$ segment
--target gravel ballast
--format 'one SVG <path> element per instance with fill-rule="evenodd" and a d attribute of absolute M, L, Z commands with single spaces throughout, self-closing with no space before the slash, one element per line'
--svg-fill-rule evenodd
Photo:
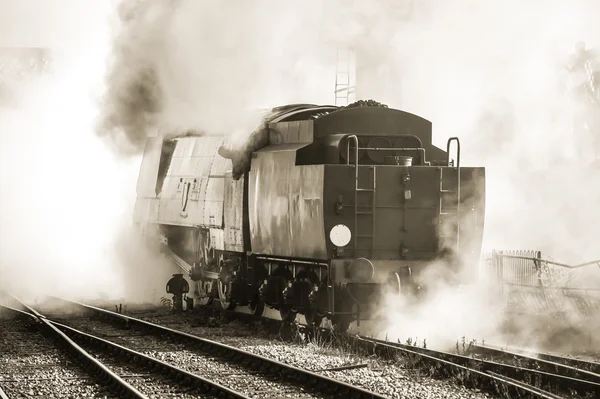
<path fill-rule="evenodd" d="M 0 319 L 0 386 L 10 398 L 28 398 L 33 397 L 58 398 L 114 398 L 113 394 L 75 364 L 67 355 L 57 348 L 53 342 L 38 332 L 32 322 L 13 319 Z"/>
<path fill-rule="evenodd" d="M 439 380 L 429 377 L 418 370 L 406 367 L 402 362 L 392 362 L 375 357 L 353 354 L 348 351 L 341 350 L 324 343 L 284 343 L 274 335 L 268 335 L 261 326 L 247 325 L 235 321 L 230 323 L 220 324 L 215 320 L 202 319 L 201 324 L 193 313 L 175 314 L 165 311 L 160 311 L 155 314 L 143 313 L 129 315 L 133 317 L 138 317 L 147 321 L 236 347 L 262 356 L 322 374 L 329 377 L 393 398 L 491 398 L 493 395 L 464 387 L 445 380 Z M 173 356 L 184 358 L 188 355 L 183 352 L 172 353 L 168 352 L 153 353 L 153 356 L 162 356 L 173 361 Z M 330 368 L 358 366 L 358 368 L 326 371 Z M 190 357 L 184 363 L 194 363 L 201 360 Z M 211 323 L 211 327 L 202 324 Z"/>
<path fill-rule="evenodd" d="M 64 322 L 73 327 L 139 352 L 205 378 L 253 398 L 269 399 L 274 398 L 334 398 L 335 396 L 315 394 L 307 391 L 302 387 L 284 381 L 280 378 L 265 374 L 258 370 L 249 370 L 230 361 L 188 350 L 184 344 L 172 342 L 167 338 L 158 337 L 133 330 L 123 330 L 103 322 L 80 318 L 70 318 Z M 136 381 L 128 381 L 142 392 L 146 394 L 146 389 L 135 385 Z"/>
<path fill-rule="evenodd" d="M 89 349 L 89 352 L 97 359 L 106 365 L 128 383 L 142 393 L 150 398 L 170 398 L 185 399 L 214 398 L 214 396 L 201 394 L 200 390 L 186 385 L 174 383 L 171 379 L 164 377 L 158 373 L 148 373 L 141 367 L 135 364 L 127 364 L 124 362 L 115 362 L 114 358 L 94 349 Z"/>

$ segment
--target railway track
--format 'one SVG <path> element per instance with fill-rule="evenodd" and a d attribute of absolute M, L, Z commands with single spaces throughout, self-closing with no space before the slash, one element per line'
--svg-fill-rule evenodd
<path fill-rule="evenodd" d="M 497 358 L 489 359 L 479 358 L 438 351 L 404 344 L 383 341 L 366 337 L 351 337 L 358 345 L 383 356 L 398 355 L 424 365 L 434 371 L 446 376 L 458 376 L 465 379 L 466 384 L 479 387 L 487 391 L 494 391 L 514 397 L 562 398 L 566 397 L 581 398 L 594 398 L 600 390 L 600 375 L 590 371 L 576 368 L 563 364 L 524 357 L 514 357 L 509 361 L 501 361 Z"/>
<path fill-rule="evenodd" d="M 24 398 L 38 395 L 42 396 L 54 394 L 70 397 L 97 397 L 102 398 L 145 397 L 141 395 L 136 396 L 137 391 L 93 358 L 49 322 L 39 319 L 34 315 L 23 310 L 6 306 L 0 306 L 3 314 L 0 329 L 0 337 L 2 368 L 0 375 L 0 399 Z"/>
<path fill-rule="evenodd" d="M 51 325 L 100 360 L 106 367 L 129 381 L 133 389 L 137 388 L 144 393 L 151 387 L 153 395 L 157 384 L 162 384 L 160 398 L 183 386 L 201 387 L 201 393 L 211 396 L 223 395 L 227 397 L 248 398 L 385 398 L 383 396 L 349 384 L 229 346 L 113 312 L 74 302 L 67 302 L 71 310 L 61 316 L 66 320 L 59 322 L 60 313 L 52 312 L 52 320 L 30 308 L 26 308 L 29 313 Z M 162 382 L 164 376 L 168 376 L 180 385 L 171 388 Z M 93 321 L 77 315 L 85 316 L 93 315 Z M 141 368 L 155 374 L 140 373 Z M 178 397 L 187 392 L 177 392 Z"/>
<path fill-rule="evenodd" d="M 184 372 L 202 375 L 212 381 L 231 387 L 251 381 L 247 370 L 255 371 L 252 378 L 261 378 L 257 384 L 250 384 L 245 394 L 251 397 L 383 397 L 317 374 L 215 342 L 107 310 L 71 302 L 71 313 L 45 313 L 53 318 L 54 325 L 102 361 L 110 362 L 106 348 L 113 347 L 108 353 L 115 352 L 134 363 L 145 365 L 157 358 L 168 366 L 179 363 L 173 358 L 173 353 L 185 353 L 184 360 L 178 364 Z M 600 390 L 600 376 L 595 371 L 599 364 L 567 358 L 533 358 L 524 354 L 508 352 L 489 347 L 471 346 L 467 356 L 346 334 L 336 334 L 326 329 L 312 329 L 305 326 L 299 326 L 307 334 L 320 334 L 322 338 L 343 341 L 351 347 L 358 348 L 385 358 L 402 358 L 407 367 L 419 367 L 435 378 L 452 378 L 465 386 L 508 398 L 546 398 L 550 399 L 570 397 L 591 398 Z M 130 371 L 111 365 L 119 373 L 129 375 L 145 383 L 155 381 L 147 374 L 134 374 Z M 313 392 L 301 392 L 287 389 L 291 385 L 299 386 L 309 382 Z M 231 369 L 218 368 L 223 360 L 236 363 L 237 368 Z M 76 316 L 81 312 L 95 315 L 92 320 Z M 65 322 L 60 323 L 58 318 L 65 318 Z M 264 386 L 268 386 L 269 391 L 265 393 Z"/>
<path fill-rule="evenodd" d="M 541 364 L 549 368 L 556 368 L 555 364 L 567 366 L 566 369 L 573 369 L 590 372 L 587 376 L 593 379 L 593 381 L 600 382 L 600 378 L 596 377 L 600 374 L 600 363 L 574 358 L 544 353 L 523 350 L 515 348 L 505 349 L 495 346 L 487 344 L 488 345 L 471 345 L 468 352 L 475 355 L 488 356 L 501 361 L 518 362 L 521 364 Z"/>
<path fill-rule="evenodd" d="M 95 397 L 108 398 L 148 398 L 153 397 L 168 398 L 172 397 L 181 399 L 219 397 L 247 399 L 248 397 L 237 392 L 171 366 L 165 363 L 149 358 L 136 359 L 134 352 L 129 352 L 123 347 L 123 351 L 107 342 L 99 342 L 95 337 L 89 336 L 90 340 L 100 344 L 97 348 L 82 339 L 82 333 L 47 319 L 31 308 L 23 305 L 23 309 L 5 307 L 21 316 L 41 325 L 49 326 L 51 331 L 55 333 L 53 338 L 63 337 L 62 344 L 71 343 L 67 350 L 76 349 L 80 360 L 82 356 L 89 361 L 85 366 L 89 371 L 90 377 L 97 378 L 106 391 L 112 392 L 113 396 L 108 396 L 100 391 Z M 36 395 L 33 391 L 22 393 L 22 387 L 18 387 L 9 398 L 18 398 Z M 67 397 L 83 397 L 83 391 L 77 395 L 70 395 Z M 151 372 L 142 372 L 142 368 L 150 368 Z M 77 336 L 74 340 L 67 337 L 73 335 Z M 179 383 L 183 379 L 186 385 Z M 49 395 L 54 392 L 42 392 Z M 74 341 L 85 341 L 78 344 Z M 39 378 L 33 381 L 39 383 Z M 109 356 L 104 355 L 109 351 Z M 99 370 L 101 375 L 98 379 Z"/>
<path fill-rule="evenodd" d="M 598 371 L 600 364 L 574 359 L 542 354 L 537 354 L 538 358 L 521 354 L 500 351 L 471 344 L 469 356 L 438 351 L 419 347 L 347 334 L 337 334 L 330 330 L 321 328 L 316 329 L 301 325 L 300 329 L 307 334 L 319 334 L 321 339 L 334 340 L 347 347 L 361 348 L 369 353 L 374 353 L 383 357 L 399 356 L 407 360 L 412 365 L 419 365 L 430 371 L 434 377 L 446 378 L 451 377 L 458 378 L 459 382 L 469 387 L 478 389 L 509 398 L 519 397 L 552 398 L 595 398 L 600 390 L 600 375 Z M 251 320 L 256 318 L 249 315 L 241 315 L 242 319 Z M 475 352 L 480 352 L 479 357 Z M 482 354 L 488 357 L 482 358 Z"/>

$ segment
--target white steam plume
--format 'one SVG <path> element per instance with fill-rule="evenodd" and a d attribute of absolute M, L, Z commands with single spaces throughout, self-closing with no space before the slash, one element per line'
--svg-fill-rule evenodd
<path fill-rule="evenodd" d="M 139 159 L 117 160 L 95 135 L 93 127 L 98 115 L 96 99 L 100 92 L 109 40 L 108 20 L 111 8 L 111 2 L 43 1 L 0 1 L 0 15 L 12 23 L 0 25 L 2 45 L 14 47 L 30 46 L 50 48 L 53 72 L 23 82 L 16 87 L 19 103 L 10 107 L 0 107 L 0 289 L 7 289 L 22 295 L 52 294 L 70 296 L 92 296 L 102 293 L 112 297 L 122 296 L 124 292 L 119 259 L 113 247 L 123 224 L 130 224 L 130 212 L 135 195 L 135 185 Z"/>
<path fill-rule="evenodd" d="M 360 63 L 376 70 L 384 64 L 400 79 L 389 82 L 388 98 L 374 98 L 434 121 L 434 140 L 442 146 L 448 136 L 459 135 L 463 142 L 463 163 L 488 167 L 486 242 L 489 247 L 528 246 L 549 250 L 566 262 L 598 257 L 591 237 L 599 236 L 600 214 L 594 209 L 600 196 L 591 183 L 593 175 L 579 168 L 563 178 L 544 181 L 533 171 L 554 162 L 556 156 L 589 145 L 569 135 L 569 121 L 564 93 L 560 90 L 562 66 L 575 41 L 583 39 L 591 46 L 600 46 L 597 19 L 600 9 L 597 1 L 478 1 L 474 0 L 414 1 L 409 19 L 404 18 L 403 1 L 356 2 L 319 0 L 296 2 L 217 2 L 144 0 L 135 8 L 132 1 L 122 2 L 124 21 L 115 39 L 97 133 L 111 137 L 124 153 L 139 153 L 146 135 L 159 128 L 169 130 L 195 130 L 226 134 L 253 130 L 254 122 L 245 111 L 292 102 L 331 103 L 336 49 L 345 46 L 357 48 Z M 105 66 L 104 49 L 85 37 L 100 28 L 106 39 L 106 21 L 98 22 L 99 10 L 69 4 L 73 29 L 61 37 L 76 47 L 80 63 L 67 62 L 71 67 L 54 80 L 27 108 L 2 122 L 2 196 L 9 199 L 2 207 L 2 267 L 30 276 L 32 267 L 44 277 L 55 267 L 70 276 L 81 273 L 81 262 L 75 262 L 64 246 L 81 250 L 78 260 L 87 255 L 93 265 L 84 270 L 104 270 L 99 242 L 116 238 L 113 228 L 132 200 L 130 196 L 117 205 L 116 183 L 121 175 L 128 190 L 134 188 L 135 173 L 116 167 L 103 169 L 104 187 L 72 184 L 94 178 L 90 163 L 116 165 L 108 154 L 91 156 L 102 148 L 89 136 L 95 111 L 86 90 Z M 48 185 L 53 176 L 62 191 L 52 188 L 52 197 L 39 202 L 35 186 L 24 183 L 41 179 Z M 56 5 L 44 15 L 60 33 L 69 26 Z M 61 191 L 70 199 L 86 193 L 96 203 L 60 202 Z M 19 143 L 31 152 L 21 159 L 6 152 Z M 366 97 L 381 86 L 359 80 Z M 27 240 L 42 244 L 44 251 L 33 256 Z M 439 327 L 435 314 L 426 315 L 430 328 Z M 477 303 L 465 301 L 465 313 Z M 59 269 L 66 256 L 71 267 Z M 25 176 L 16 178 L 17 165 Z M 71 150 L 74 144 L 82 148 L 81 153 Z M 82 279 L 72 285 L 87 287 Z M 81 215 L 93 219 L 83 224 Z M 573 197 L 586 195 L 583 203 Z M 49 157 L 50 149 L 60 161 Z"/>
<path fill-rule="evenodd" d="M 296 2 L 261 1 L 217 3 L 213 2 L 149 0 L 123 3 L 124 23 L 117 36 L 99 133 L 111 137 L 124 152 L 141 151 L 145 136 L 158 129 L 233 134 L 240 130 L 249 133 L 257 125 L 246 118 L 246 110 L 295 102 L 331 103 L 336 49 L 343 47 L 355 48 L 361 68 L 374 80 L 357 82 L 364 97 L 386 94 L 375 99 L 420 115 L 434 122 L 434 142 L 443 147 L 448 136 L 459 136 L 463 142 L 462 164 L 487 167 L 486 247 L 535 248 L 569 263 L 599 257 L 592 239 L 600 234 L 600 215 L 595 208 L 600 199 L 594 173 L 577 164 L 559 178 L 555 169 L 540 175 L 543 169 L 590 147 L 588 137 L 574 137 L 570 132 L 571 117 L 563 87 L 563 67 L 576 41 L 583 40 L 598 47 L 600 4 L 592 0 L 483 1 L 479 0 L 417 1 L 374 1 L 370 2 L 319 0 Z M 444 331 L 443 314 L 453 310 L 457 328 L 475 336 L 481 332 L 479 316 L 463 322 L 461 314 L 486 315 L 487 303 L 459 293 L 457 301 L 435 301 L 416 323 L 428 331 Z M 451 310 L 441 305 L 453 303 Z"/>
<path fill-rule="evenodd" d="M 344 47 L 355 48 L 362 69 L 371 69 L 371 81 L 358 81 L 359 89 L 367 97 L 381 92 L 381 80 L 389 86 L 383 101 L 434 121 L 434 141 L 443 147 L 446 138 L 456 134 L 463 140 L 462 164 L 487 166 L 488 184 L 488 212 L 485 245 L 489 247 L 536 247 L 568 262 L 597 257 L 589 237 L 597 236 L 598 212 L 588 214 L 591 209 L 565 210 L 565 204 L 572 203 L 572 187 L 556 193 L 552 180 L 540 182 L 538 170 L 573 156 L 574 151 L 589 148 L 589 137 L 575 138 L 570 134 L 571 117 L 563 88 L 563 67 L 577 40 L 587 40 L 590 46 L 600 46 L 594 39 L 600 36 L 595 20 L 600 5 L 592 0 L 563 1 L 477 1 L 473 0 L 348 2 L 316 0 L 285 3 L 267 0 L 222 3 L 181 0 L 123 1 L 121 9 L 123 24 L 116 37 L 99 133 L 110 136 L 124 152 L 141 151 L 146 135 L 159 130 L 183 132 L 190 130 L 226 134 L 252 131 L 258 122 L 246 112 L 252 109 L 294 102 L 331 103 L 336 49 Z M 589 187 L 590 174 L 574 168 L 568 182 Z M 566 220 L 579 219 L 572 214 L 584 214 L 594 220 L 578 224 L 574 235 Z"/>

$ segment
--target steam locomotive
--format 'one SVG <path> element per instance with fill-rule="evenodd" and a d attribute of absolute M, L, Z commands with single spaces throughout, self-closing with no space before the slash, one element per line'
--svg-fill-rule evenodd
<path fill-rule="evenodd" d="M 351 322 L 373 318 L 381 295 L 391 292 L 414 296 L 427 285 L 428 271 L 449 276 L 459 283 L 475 275 L 482 242 L 485 201 L 485 168 L 460 166 L 460 144 L 458 138 L 450 138 L 445 151 L 432 144 L 432 124 L 424 118 L 368 100 L 344 107 L 297 104 L 273 108 L 241 148 L 232 148 L 223 136 L 185 134 L 177 137 L 148 138 L 138 181 L 134 220 L 145 234 L 159 242 L 191 283 L 191 296 L 197 305 L 218 301 L 225 310 L 246 306 L 256 315 L 262 315 L 266 306 L 278 310 L 283 321 L 292 321 L 301 313 L 308 323 L 318 325 L 327 317 L 336 329 L 346 330 Z M 450 157 L 451 148 L 455 146 L 455 158 Z"/>

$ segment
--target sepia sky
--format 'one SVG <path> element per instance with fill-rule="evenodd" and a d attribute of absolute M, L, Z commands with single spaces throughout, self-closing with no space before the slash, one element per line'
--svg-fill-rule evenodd
<path fill-rule="evenodd" d="M 113 0 L 0 0 L 0 47 L 37 47 L 60 48 L 78 46 L 86 42 L 90 36 L 96 35 L 99 30 L 104 30 L 106 12 Z"/>

